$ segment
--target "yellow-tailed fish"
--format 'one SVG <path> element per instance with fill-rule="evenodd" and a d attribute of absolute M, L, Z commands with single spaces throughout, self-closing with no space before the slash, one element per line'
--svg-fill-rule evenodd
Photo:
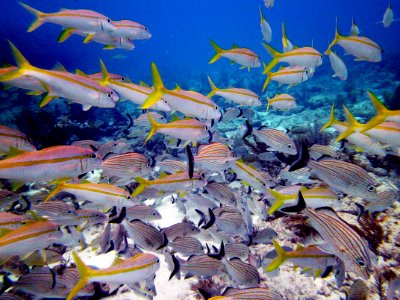
<path fill-rule="evenodd" d="M 314 68 L 322 64 L 322 54 L 318 51 L 312 47 L 308 47 L 296 48 L 286 52 L 280 52 L 271 46 L 265 43 L 262 43 L 269 53 L 273 58 L 269 64 L 264 68 L 264 71 L 269 71 L 273 68 L 279 63 L 287 63 L 291 66 L 307 67 L 312 67 Z"/>
<path fill-rule="evenodd" d="M 80 280 L 71 291 L 66 299 L 68 300 L 72 300 L 79 291 L 89 282 L 101 282 L 122 284 L 123 283 L 128 284 L 142 281 L 156 273 L 160 267 L 160 263 L 159 259 L 156 255 L 145 253 L 138 254 L 127 260 L 116 259 L 115 264 L 107 268 L 95 270 L 87 266 L 75 252 L 72 252 L 72 256 L 79 272 Z"/>
<path fill-rule="evenodd" d="M 266 111 L 268 112 L 270 107 L 274 108 L 274 109 L 286 111 L 296 107 L 296 99 L 292 96 L 288 94 L 277 94 L 272 98 L 267 97 L 268 101 L 267 109 Z"/>
<path fill-rule="evenodd" d="M 286 28 L 284 21 L 282 24 L 282 44 L 283 52 L 288 52 L 294 49 L 295 48 L 288 38 L 287 39 Z"/>
<path fill-rule="evenodd" d="M 370 249 L 369 249 L 367 241 L 362 237 L 335 213 L 333 210 L 326 208 L 316 210 L 306 207 L 302 194 L 299 192 L 298 203 L 295 207 L 285 208 L 284 212 L 298 212 L 302 213 L 308 217 L 308 222 L 321 236 L 328 245 L 327 250 L 331 253 L 336 255 L 343 261 L 347 272 L 352 272 L 357 276 L 368 279 L 376 262 L 376 257 Z"/>
<path fill-rule="evenodd" d="M 90 33 L 75 29 L 71 28 L 68 28 L 63 30 L 57 40 L 59 42 L 63 42 L 67 39 L 73 34 L 75 34 L 84 37 L 84 43 L 95 42 L 105 45 L 103 48 L 105 50 L 119 49 L 130 50 L 134 50 L 135 46 L 132 41 L 124 37 L 112 36 L 107 33 L 102 32 Z"/>
<path fill-rule="evenodd" d="M 353 16 L 352 19 L 352 23 L 350 33 L 351 36 L 358 36 L 360 34 L 360 30 L 357 24 L 355 23 L 354 18 Z"/>
<path fill-rule="evenodd" d="M 324 187 L 315 187 L 310 189 L 301 189 L 305 201 L 308 207 L 314 208 L 325 207 L 327 206 L 332 207 L 338 206 L 339 202 L 338 199 L 338 195 L 333 192 L 328 188 Z M 286 194 L 270 189 L 269 191 L 275 200 L 275 201 L 268 211 L 269 215 L 273 213 L 282 207 L 291 206 L 296 201 L 297 197 L 297 192 Z"/>
<path fill-rule="evenodd" d="M 257 140 L 264 143 L 271 148 L 276 151 L 291 155 L 297 155 L 297 149 L 295 144 L 293 140 L 285 133 L 279 130 L 273 129 L 261 129 L 253 132 L 253 133 Z"/>
<path fill-rule="evenodd" d="M 261 66 L 261 60 L 259 56 L 248 48 L 240 48 L 235 46 L 231 49 L 223 49 L 218 46 L 215 42 L 211 40 L 211 44 L 216 52 L 209 62 L 209 64 L 213 63 L 222 57 L 227 58 L 236 63 L 240 64 L 243 69 L 247 67 L 249 71 L 251 68 L 256 68 Z"/>
<path fill-rule="evenodd" d="M 265 91 L 271 80 L 277 81 L 280 84 L 286 84 L 290 86 L 296 85 L 309 79 L 308 72 L 308 68 L 298 66 L 282 68 L 275 72 L 272 72 L 266 69 L 267 67 L 264 63 L 264 70 L 263 74 L 267 74 L 267 78 L 263 86 L 263 91 Z"/>
<path fill-rule="evenodd" d="M 338 27 L 336 24 L 336 31 L 334 39 L 325 52 L 325 54 L 329 54 L 330 49 L 337 44 L 341 46 L 348 54 L 355 56 L 358 61 L 380 62 L 382 58 L 382 49 L 375 42 L 370 39 L 366 37 L 358 36 L 345 36 L 341 35 L 338 31 Z"/>
<path fill-rule="evenodd" d="M 44 249 L 61 238 L 62 233 L 59 227 L 54 223 L 42 221 L 32 221 L 23 226 L 13 230 L 3 231 L 7 232 L 0 237 L 0 261 L 6 260 L 13 256 L 17 255 L 22 257 L 35 251 Z"/>
<path fill-rule="evenodd" d="M 123 20 L 119 21 L 113 21 L 113 25 L 115 26 L 115 30 L 109 34 L 112 36 L 123 37 L 128 39 L 137 40 L 142 40 L 149 39 L 153 36 L 152 35 L 148 29 L 148 28 L 141 24 L 130 20 Z"/>
<path fill-rule="evenodd" d="M 7 153 L 13 148 L 22 151 L 26 151 L 30 152 L 32 151 L 36 151 L 36 148 L 31 141 L 28 136 L 21 132 L 15 129 L 2 125 L 0 125 L 0 152 Z"/>
<path fill-rule="evenodd" d="M 376 155 L 383 156 L 387 154 L 385 150 L 378 141 L 361 132 L 354 132 L 354 130 L 351 134 L 346 137 L 347 141 L 354 145 L 354 146 L 358 152 L 365 152 Z M 321 131 L 331 126 L 337 130 L 339 134 L 339 139 L 347 131 L 352 130 L 347 122 L 342 122 L 335 119 L 334 114 L 334 107 L 332 104 L 332 107 L 329 121 L 322 127 Z"/>
<path fill-rule="evenodd" d="M 260 15 L 260 23 L 261 31 L 263 38 L 266 42 L 270 42 L 272 38 L 272 30 L 269 24 L 263 15 L 261 7 L 259 7 Z"/>
<path fill-rule="evenodd" d="M 24 182 L 40 181 L 44 181 L 62 178 L 75 177 L 80 175 L 100 168 L 101 164 L 101 159 L 95 154 L 93 150 L 83 148 L 75 146 L 55 146 L 32 152 L 28 152 L 9 158 L 0 161 L 0 178 L 12 179 Z"/>
<path fill-rule="evenodd" d="M 99 13 L 89 10 L 80 9 L 76 10 L 63 9 L 58 12 L 54 13 L 44 13 L 37 10 L 27 5 L 20 2 L 21 5 L 30 12 L 37 18 L 28 29 L 28 32 L 32 32 L 44 23 L 51 23 L 60 25 L 65 28 L 71 28 L 78 29 L 83 31 L 92 32 L 104 32 L 109 33 L 115 30 L 116 28 L 111 20 L 107 17 Z"/>
<path fill-rule="evenodd" d="M 63 71 L 57 71 L 41 69 L 31 65 L 17 48 L 10 42 L 9 42 L 15 59 L 18 65 L 17 69 L 2 76 L 0 76 L 0 82 L 8 81 L 25 76 L 31 76 L 39 80 L 46 90 L 47 94 L 42 100 L 39 107 L 43 107 L 56 97 L 61 97 L 69 99 L 82 105 L 83 110 L 88 110 L 93 106 L 115 108 L 115 103 L 120 97 L 110 89 L 102 86 L 93 80 L 87 77 Z"/>
<path fill-rule="evenodd" d="M 217 95 L 243 106 L 261 106 L 260 96 L 253 92 L 247 89 L 239 88 L 234 88 L 232 87 L 224 89 L 218 88 L 212 81 L 210 77 L 207 78 L 209 82 L 212 90 L 206 97 L 212 97 L 213 95 Z"/>
<path fill-rule="evenodd" d="M 207 97 L 197 92 L 184 90 L 179 88 L 172 90 L 166 89 L 163 83 L 156 65 L 152 62 L 152 74 L 154 89 L 150 94 L 142 106 L 143 109 L 150 108 L 162 98 L 168 103 L 173 110 L 179 111 L 188 116 L 192 116 L 207 119 L 218 119 L 222 116 L 217 105 Z"/>
<path fill-rule="evenodd" d="M 113 185 L 112 184 L 102 183 L 97 184 L 93 183 L 82 183 L 78 184 L 61 182 L 62 183 L 57 184 L 56 188 L 46 197 L 45 202 L 57 195 L 59 193 L 64 191 L 74 195 L 80 200 L 90 201 L 94 205 L 107 208 L 110 208 L 114 206 L 119 207 L 128 207 L 134 204 L 128 191 Z"/>
<path fill-rule="evenodd" d="M 339 263 L 339 259 L 335 255 L 322 250 L 316 245 L 311 245 L 304 247 L 299 245 L 296 250 L 290 251 L 286 251 L 280 246 L 276 240 L 273 240 L 273 243 L 278 256 L 267 266 L 266 271 L 270 272 L 278 268 L 282 264 L 287 261 L 292 263 L 296 266 L 303 268 L 310 268 L 318 270 L 325 270 L 329 266 L 334 266 Z"/>
<path fill-rule="evenodd" d="M 368 95 L 376 111 L 376 115 L 372 118 L 369 121 L 361 131 L 362 132 L 366 131 L 380 124 L 385 121 L 391 121 L 400 124 L 400 110 L 390 110 L 385 107 L 378 98 L 372 91 L 368 91 Z"/>
<path fill-rule="evenodd" d="M 4 87 L 16 87 L 18 88 L 30 90 L 32 92 L 28 92 L 28 94 L 33 95 L 41 95 L 41 94 L 46 92 L 45 88 L 41 85 L 40 81 L 32 77 L 28 76 L 24 76 L 8 81 L 4 81 L 3 84 Z M 4 76 L 3 75 L 16 70 L 18 68 L 14 66 L 10 66 L 8 67 L 0 68 L 0 76 Z"/>
<path fill-rule="evenodd" d="M 149 115 L 148 116 L 149 120 L 152 127 L 145 141 L 146 142 L 157 132 L 179 139 L 189 141 L 198 141 L 204 139 L 209 138 L 209 143 L 212 139 L 212 135 L 207 125 L 206 124 L 195 119 L 187 119 L 179 120 L 164 124 L 158 123 Z"/>
<path fill-rule="evenodd" d="M 347 68 L 344 62 L 343 61 L 334 51 L 330 50 L 329 51 L 329 58 L 331 66 L 334 72 L 335 73 L 331 76 L 333 77 L 337 77 L 341 80 L 346 80 L 347 78 Z"/>
<path fill-rule="evenodd" d="M 138 177 L 134 179 L 139 183 L 139 186 L 133 191 L 132 196 L 136 196 L 143 192 L 145 189 L 149 188 L 156 189 L 162 191 L 173 191 L 171 192 L 180 191 L 185 191 L 197 188 L 203 188 L 207 183 L 203 178 L 201 174 L 194 174 L 192 178 L 189 178 L 189 174 L 186 172 L 180 172 L 175 174 L 167 175 L 163 177 L 152 180 L 147 180 L 143 178 Z"/>

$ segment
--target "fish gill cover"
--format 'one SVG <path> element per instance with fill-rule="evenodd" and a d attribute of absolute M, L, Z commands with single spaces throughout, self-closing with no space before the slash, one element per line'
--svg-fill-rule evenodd
<path fill-rule="evenodd" d="M 400 104 L 399 3 L 387 1 L 297 1 L 293 0 L 221 1 L 48 1 L 6 1 L 0 13 L 0 156 L 0 263 L 3 276 L 1 298 L 20 299 L 89 297 L 95 299 L 111 296 L 115 299 L 295 299 L 340 299 L 347 295 L 352 299 L 396 299 L 399 295 L 400 261 L 399 240 Z"/>

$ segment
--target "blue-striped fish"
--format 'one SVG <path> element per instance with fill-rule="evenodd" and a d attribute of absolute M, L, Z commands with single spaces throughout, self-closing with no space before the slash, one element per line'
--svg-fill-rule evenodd
<path fill-rule="evenodd" d="M 149 221 L 158 220 L 162 218 L 161 214 L 154 208 L 149 206 L 143 205 L 136 205 L 128 207 L 127 206 L 126 213 L 126 218 L 129 220 L 140 219 L 138 220 Z"/>
<path fill-rule="evenodd" d="M 191 236 L 186 236 L 184 237 L 176 237 L 176 238 L 169 242 L 168 246 L 175 252 L 177 252 L 186 256 L 196 255 L 200 255 L 204 254 L 204 249 L 200 241 L 197 239 Z"/>
<path fill-rule="evenodd" d="M 253 132 L 254 136 L 258 139 L 257 140 L 264 143 L 271 148 L 276 151 L 292 155 L 296 155 L 297 151 L 296 146 L 293 140 L 285 133 L 279 130 L 273 129 L 262 129 Z"/>
<path fill-rule="evenodd" d="M 306 207 L 302 194 L 299 192 L 299 200 L 297 205 L 293 207 L 282 209 L 286 212 L 300 212 L 306 215 L 309 219 L 308 221 L 313 228 L 317 231 L 328 245 L 329 251 L 330 252 L 338 257 L 344 262 L 346 271 L 351 272 L 364 279 L 368 279 L 373 269 L 375 262 L 375 256 L 369 248 L 366 240 L 362 237 L 344 221 L 332 210 L 327 208 L 316 210 Z"/>
<path fill-rule="evenodd" d="M 162 248 L 166 246 L 168 242 L 165 235 L 164 235 L 158 230 L 154 226 L 137 219 L 131 221 L 125 220 L 122 223 L 122 224 L 127 232 L 128 236 L 133 240 L 136 246 L 140 248 L 145 250 L 154 251 Z"/>
<path fill-rule="evenodd" d="M 229 147 L 221 143 L 216 142 L 207 145 L 203 145 L 199 147 L 197 155 L 193 157 L 194 167 L 203 170 L 216 171 L 221 172 L 226 169 L 238 159 L 232 155 L 233 154 Z"/>
<path fill-rule="evenodd" d="M 174 224 L 168 227 L 161 229 L 161 233 L 166 235 L 168 239 L 169 240 L 173 240 L 178 237 L 182 237 L 198 235 L 200 232 L 199 228 L 196 227 L 194 223 L 186 219 L 185 218 L 182 222 Z"/>
<path fill-rule="evenodd" d="M 187 166 L 185 162 L 177 160 L 167 159 L 157 163 L 157 167 L 158 167 L 160 172 L 164 172 L 172 174 L 185 171 L 187 170 Z"/>

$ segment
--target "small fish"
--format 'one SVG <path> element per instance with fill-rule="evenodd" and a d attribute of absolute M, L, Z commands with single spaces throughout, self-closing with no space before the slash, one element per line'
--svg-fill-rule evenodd
<path fill-rule="evenodd" d="M 394 20 L 393 18 L 394 16 L 393 11 L 391 5 L 391 1 L 389 0 L 389 4 L 383 16 L 383 21 L 382 21 L 384 28 L 386 28 L 390 27 L 390 26 Z"/>
<path fill-rule="evenodd" d="M 0 237 L 0 256 L 3 262 L 16 255 L 22 257 L 37 250 L 42 250 L 62 237 L 62 233 L 59 227 L 53 223 L 42 221 L 33 221 L 26 225 L 13 230 L 8 230 L 4 235 Z"/>
<path fill-rule="evenodd" d="M 168 227 L 161 229 L 161 233 L 166 235 L 168 239 L 169 240 L 173 240 L 178 237 L 194 236 L 200 233 L 200 229 L 196 227 L 194 223 L 186 219 L 185 218 L 182 222 L 174 224 Z"/>
<path fill-rule="evenodd" d="M 198 209 L 202 211 L 208 211 L 209 207 L 211 209 L 218 207 L 216 201 L 211 200 L 201 195 L 196 194 L 192 193 L 189 193 L 183 197 L 186 201 L 187 205 L 195 209 Z M 204 187 L 207 188 L 207 187 L 208 186 Z"/>
<path fill-rule="evenodd" d="M 296 99 L 292 96 L 288 94 L 277 94 L 272 98 L 268 98 L 267 96 L 268 102 L 267 109 L 266 111 L 268 112 L 270 107 L 273 107 L 274 109 L 286 111 L 296 107 Z"/>
<path fill-rule="evenodd" d="M 177 252 L 186 256 L 196 255 L 200 255 L 204 254 L 204 248 L 199 240 L 193 237 L 189 236 L 184 236 L 186 237 L 177 237 L 170 242 L 169 242 L 168 246 L 175 252 Z"/>
<path fill-rule="evenodd" d="M 294 47 L 293 45 L 287 37 L 286 31 L 286 27 L 284 21 L 282 24 L 282 42 L 283 52 L 288 52 L 294 49 Z"/>
<path fill-rule="evenodd" d="M 346 271 L 352 272 L 363 279 L 368 279 L 373 270 L 374 260 L 375 256 L 369 248 L 367 242 L 353 229 L 344 221 L 331 209 L 326 208 L 315 210 L 306 207 L 302 194 L 299 191 L 299 200 L 297 205 L 293 207 L 284 209 L 285 212 L 302 212 L 307 216 L 310 224 L 321 236 L 328 245 L 330 253 L 334 254 L 340 258 L 345 264 Z"/>
<path fill-rule="evenodd" d="M 227 206 L 225 207 L 217 208 L 213 210 L 216 219 L 215 222 L 215 227 L 219 230 L 223 231 L 232 235 L 240 236 L 247 241 L 249 236 L 249 231 L 246 222 L 241 214 L 237 208 Z"/>
<path fill-rule="evenodd" d="M 123 141 L 111 141 L 102 145 L 97 149 L 96 153 L 100 158 L 104 160 L 107 156 L 107 155 L 114 154 L 123 154 L 129 152 L 133 152 L 133 150 L 130 145 L 129 145 Z"/>
<path fill-rule="evenodd" d="M 333 68 L 334 74 L 333 73 L 332 77 L 337 77 L 341 80 L 346 80 L 347 78 L 347 68 L 345 64 L 341 58 L 333 51 L 330 50 L 329 53 L 329 59 L 331 64 L 332 70 Z"/>
<path fill-rule="evenodd" d="M 377 200 L 371 201 L 367 201 L 365 204 L 365 210 L 371 212 L 371 213 L 379 211 L 384 211 L 390 207 L 396 202 L 400 200 L 400 195 L 398 191 L 392 190 L 386 190 L 388 191 L 379 192 L 377 195 Z"/>
<path fill-rule="evenodd" d="M 119 21 L 113 21 L 113 25 L 115 26 L 115 30 L 110 33 L 111 36 L 123 37 L 128 39 L 137 40 L 144 40 L 149 39 L 153 36 L 152 35 L 148 29 L 148 28 L 141 24 L 130 20 L 123 20 Z"/>
<path fill-rule="evenodd" d="M 203 195 L 208 198 L 212 198 L 212 199 L 217 201 L 223 205 L 237 206 L 236 205 L 236 201 L 237 203 L 236 197 L 232 189 L 225 185 L 218 183 L 214 181 L 211 181 L 207 183 L 207 184 L 204 188 Z"/>
<path fill-rule="evenodd" d="M 364 281 L 360 279 L 356 279 L 353 283 L 347 295 L 347 300 L 367 300 L 369 297 L 369 293 L 370 293 L 369 289 L 367 285 Z"/>
<path fill-rule="evenodd" d="M 77 199 L 91 202 L 93 205 L 103 207 L 110 208 L 114 206 L 121 208 L 122 207 L 129 207 L 133 205 L 133 201 L 129 192 L 123 189 L 118 187 L 111 184 L 103 183 L 95 184 L 97 183 L 82 183 L 78 184 L 61 182 L 57 184 L 55 189 L 46 197 L 45 202 L 52 198 L 56 195 L 61 192 L 67 192 L 76 196 Z"/>
<path fill-rule="evenodd" d="M 19 3 L 30 12 L 37 18 L 31 25 L 28 30 L 28 32 L 32 32 L 44 23 L 51 23 L 60 25 L 65 28 L 71 28 L 78 29 L 83 31 L 92 32 L 104 32 L 109 33 L 115 30 L 116 28 L 111 20 L 107 17 L 99 13 L 90 10 L 86 10 L 82 9 L 74 10 L 63 9 L 58 12 L 54 13 L 44 13 L 37 10 L 25 4 Z"/>
<path fill-rule="evenodd" d="M 260 276 L 256 268 L 250 264 L 243 262 L 240 258 L 234 257 L 236 258 L 226 259 L 226 258 L 222 260 L 228 274 L 234 283 L 247 287 L 257 287 L 260 282 Z"/>
<path fill-rule="evenodd" d="M 187 167 L 186 163 L 182 161 L 167 159 L 158 163 L 157 164 L 157 168 L 158 166 L 160 172 L 165 172 L 171 174 L 182 172 L 186 171 L 188 167 Z"/>
<path fill-rule="evenodd" d="M 223 120 L 226 122 L 232 121 L 241 118 L 239 117 L 243 117 L 243 109 L 242 111 L 241 107 L 231 107 L 226 109 L 223 115 Z"/>
<path fill-rule="evenodd" d="M 239 160 L 236 160 L 235 164 L 231 165 L 231 169 L 235 172 L 238 178 L 242 180 L 250 186 L 255 189 L 260 191 L 261 193 L 265 192 L 266 187 L 271 187 L 275 185 L 273 178 L 269 174 L 260 172 L 253 167 Z"/>
<path fill-rule="evenodd" d="M 271 288 L 259 287 L 240 289 L 229 287 L 224 291 L 223 296 L 224 298 L 218 298 L 218 296 L 208 300 L 218 300 L 216 299 L 225 300 L 233 299 L 236 300 L 283 300 L 282 296 Z"/>
<path fill-rule="evenodd" d="M 223 57 L 227 58 L 236 63 L 241 64 L 242 68 L 246 68 L 246 66 L 250 72 L 250 68 L 257 68 L 261 66 L 261 60 L 259 56 L 248 48 L 240 48 L 235 46 L 231 49 L 226 50 L 219 47 L 214 41 L 210 40 L 210 42 L 216 52 L 209 62 L 209 64 L 213 63 Z"/>
<path fill-rule="evenodd" d="M 312 184 L 317 183 L 317 181 L 310 179 L 311 173 L 312 175 L 312 171 L 310 168 L 306 167 L 301 168 L 293 171 L 289 171 L 290 167 L 288 166 L 281 171 L 279 175 L 279 179 L 286 180 L 290 183 L 294 185 L 297 184 Z"/>
<path fill-rule="evenodd" d="M 37 205 L 32 206 L 32 210 L 39 216 L 45 218 L 54 223 L 60 225 L 79 225 L 75 223 L 75 218 L 77 215 L 76 209 L 72 206 L 62 201 L 50 201 L 52 202 L 41 203 Z"/>
<path fill-rule="evenodd" d="M 28 136 L 17 130 L 0 124 L 0 152 L 8 153 L 12 148 L 22 151 L 26 151 L 30 152 L 32 151 L 36 151 L 36 148 L 31 141 Z"/>
<path fill-rule="evenodd" d="M 264 4 L 266 7 L 267 8 L 272 8 L 274 6 L 275 2 L 275 0 L 264 0 Z"/>
<path fill-rule="evenodd" d="M 281 68 L 279 71 L 273 72 L 266 70 L 267 67 L 264 63 L 264 70 L 263 74 L 267 74 L 267 78 L 263 86 L 263 93 L 271 81 L 272 80 L 276 81 L 280 84 L 287 84 L 293 86 L 306 81 L 310 78 L 308 74 L 308 69 L 304 67 L 300 67 L 298 66 Z"/>
<path fill-rule="evenodd" d="M 198 141 L 204 139 L 209 138 L 211 134 L 207 125 L 206 124 L 195 119 L 187 119 L 179 120 L 164 124 L 158 123 L 149 115 L 148 116 L 149 120 L 152 127 L 145 141 L 146 142 L 156 133 L 158 132 L 178 139 L 192 141 Z"/>
<path fill-rule="evenodd" d="M 335 158 L 337 154 L 336 153 L 335 149 L 331 146 L 327 145 L 313 144 L 309 149 L 309 153 L 311 158 L 315 160 L 317 160 L 323 156 L 329 156 L 333 158 Z"/>
<path fill-rule="evenodd" d="M 262 129 L 260 130 L 254 131 L 254 135 L 258 141 L 262 142 L 276 151 L 291 155 L 297 155 L 297 149 L 295 144 L 293 140 L 285 133 L 279 130 L 273 129 Z"/>
<path fill-rule="evenodd" d="M 144 113 L 140 115 L 133 121 L 134 125 L 141 128 L 146 129 L 146 130 L 151 128 L 151 125 L 149 121 L 148 114 L 150 114 L 152 118 L 158 122 L 159 123 L 165 123 L 167 122 L 166 118 L 162 115 L 156 112 L 151 111 L 151 112 Z"/>
<path fill-rule="evenodd" d="M 221 143 L 212 143 L 207 145 L 203 145 L 198 149 L 198 153 L 193 159 L 194 167 L 201 170 L 216 171 L 222 173 L 226 169 L 238 159 L 232 155 L 233 154 L 229 147 Z"/>
<path fill-rule="evenodd" d="M 248 257 L 250 253 L 249 248 L 248 246 L 242 243 L 229 243 L 224 246 L 225 256 L 225 257 L 230 258 L 239 258 L 243 260 L 246 260 Z"/>
<path fill-rule="evenodd" d="M 360 32 L 360 30 L 358 26 L 355 22 L 353 16 L 352 18 L 352 23 L 350 33 L 351 36 L 359 36 Z"/>
<path fill-rule="evenodd" d="M 332 47 L 337 44 L 341 46 L 346 52 L 356 57 L 356 60 L 360 61 L 379 62 L 382 60 L 382 49 L 375 42 L 370 39 L 366 37 L 358 36 L 344 36 L 340 34 L 338 30 L 338 26 L 336 24 L 336 31 L 334 39 L 325 52 L 328 55 Z"/>
<path fill-rule="evenodd" d="M 263 228 L 265 229 L 257 230 L 255 231 L 252 236 L 252 240 L 251 238 L 253 244 L 268 244 L 272 242 L 272 238 L 273 239 L 277 237 L 277 235 L 276 231 L 271 228 Z"/>
<path fill-rule="evenodd" d="M 74 177 L 91 171 L 100 168 L 101 160 L 92 150 L 82 148 L 75 146 L 55 146 L 32 152 L 28 152 L 9 158 L 0 161 L 0 178 L 12 179 L 24 182 L 43 181 L 69 177 Z"/>
<path fill-rule="evenodd" d="M 247 89 L 230 87 L 225 89 L 217 88 L 215 84 L 212 81 L 210 77 L 207 78 L 209 82 L 212 90 L 206 97 L 212 97 L 213 95 L 217 95 L 240 105 L 247 106 L 261 106 L 261 100 L 260 102 L 261 97 L 255 93 Z"/>
<path fill-rule="evenodd" d="M 102 282 L 122 284 L 123 283 L 128 284 L 142 281 L 154 275 L 160 267 L 160 262 L 158 256 L 148 253 L 138 254 L 127 260 L 116 259 L 115 264 L 107 268 L 96 270 L 91 268 L 84 264 L 80 257 L 73 251 L 72 256 L 79 272 L 80 277 L 79 281 L 71 291 L 66 299 L 68 300 L 72 300 L 85 285 L 90 282 Z"/>
<path fill-rule="evenodd" d="M 208 278 L 206 277 L 218 276 L 222 275 L 225 268 L 224 264 L 220 261 L 207 255 L 192 255 L 185 261 L 179 258 L 176 258 L 173 260 L 174 264 L 174 269 L 171 274 L 170 279 L 176 274 L 180 274 L 178 276 L 179 278 L 181 272 L 185 273 L 185 279 L 195 276 L 203 277 Z"/>
<path fill-rule="evenodd" d="M 266 20 L 262 12 L 261 6 L 260 8 L 259 6 L 260 16 L 260 26 L 263 38 L 266 42 L 270 42 L 272 38 L 272 30 L 269 24 Z"/>
<path fill-rule="evenodd" d="M 161 214 L 155 209 L 155 208 L 144 205 L 135 205 L 133 206 L 127 207 L 126 212 L 126 216 L 127 220 L 132 220 L 137 219 L 145 221 L 149 221 L 158 220 L 162 218 Z"/>
<path fill-rule="evenodd" d="M 169 104 L 172 110 L 175 110 L 180 112 L 187 116 L 190 116 L 207 119 L 220 119 L 221 113 L 217 105 L 204 95 L 194 91 L 184 90 L 178 87 L 177 89 L 172 90 L 166 89 L 156 66 L 153 62 L 151 66 L 154 89 L 142 105 L 142 109 L 146 109 L 151 107 L 155 104 L 162 98 Z"/>
<path fill-rule="evenodd" d="M 314 48 L 310 47 L 295 48 L 287 52 L 280 52 L 271 46 L 265 43 L 262 44 L 273 58 L 269 64 L 265 67 L 264 72 L 272 70 L 277 64 L 282 62 L 287 63 L 291 66 L 306 67 L 306 68 L 310 67 L 314 68 L 322 64 L 322 54 Z"/>
<path fill-rule="evenodd" d="M 122 224 L 127 232 L 128 236 L 133 240 L 136 246 L 140 248 L 145 250 L 154 251 L 162 248 L 166 246 L 168 242 L 166 235 L 164 235 L 158 230 L 153 226 L 140 220 L 135 219 L 131 221 L 124 220 Z"/>
<path fill-rule="evenodd" d="M 324 251 L 320 249 L 315 245 L 311 245 L 304 247 L 299 245 L 296 250 L 290 251 L 286 251 L 280 246 L 276 240 L 273 240 L 273 243 L 278 256 L 270 263 L 266 269 L 266 272 L 271 272 L 277 268 L 286 261 L 291 262 L 296 266 L 303 268 L 311 268 L 320 272 L 324 270 L 329 266 L 334 266 L 338 264 L 338 258 L 333 254 Z"/>

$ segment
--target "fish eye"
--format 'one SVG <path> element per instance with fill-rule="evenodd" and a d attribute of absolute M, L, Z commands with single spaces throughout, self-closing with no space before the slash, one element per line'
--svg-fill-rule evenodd
<path fill-rule="evenodd" d="M 373 185 L 369 185 L 367 188 L 368 191 L 370 192 L 374 192 L 375 191 L 375 187 Z"/>
<path fill-rule="evenodd" d="M 113 143 L 113 146 L 117 146 L 117 143 Z"/>
<path fill-rule="evenodd" d="M 74 212 L 72 210 L 68 210 L 67 212 L 68 214 L 72 214 Z"/>
<path fill-rule="evenodd" d="M 260 97 L 256 98 L 259 100 L 262 98 Z"/>
<path fill-rule="evenodd" d="M 361 267 L 365 267 L 366 265 L 363 259 L 359 258 L 358 260 L 357 258 L 357 264 Z"/>
<path fill-rule="evenodd" d="M 129 195 L 128 194 L 127 199 L 131 199 L 131 196 Z"/>
<path fill-rule="evenodd" d="M 107 97 L 110 98 L 111 98 L 112 94 L 111 93 L 107 93 Z"/>
<path fill-rule="evenodd" d="M 97 158 L 97 155 L 94 153 L 90 155 L 90 158 L 94 159 Z"/>
<path fill-rule="evenodd" d="M 111 19 L 108 18 L 107 21 L 109 23 L 111 23 Z"/>
<path fill-rule="evenodd" d="M 288 144 L 288 148 L 291 149 L 292 147 L 292 145 L 290 144 Z"/>
<path fill-rule="evenodd" d="M 156 216 L 156 212 L 153 212 L 152 215 L 155 216 Z"/>
<path fill-rule="evenodd" d="M 156 261 L 156 263 L 159 263 L 160 262 L 158 258 Z"/>
<path fill-rule="evenodd" d="M 147 288 L 148 291 L 152 291 L 152 288 L 150 287 Z"/>
<path fill-rule="evenodd" d="M 215 106 L 215 109 L 218 110 L 218 106 Z"/>
<path fill-rule="evenodd" d="M 125 81 L 125 78 L 123 77 L 121 77 L 121 81 Z"/>
<path fill-rule="evenodd" d="M 146 27 L 143 28 L 145 29 L 143 30 L 148 31 L 148 28 Z"/>
<path fill-rule="evenodd" d="M 204 128 L 206 132 L 208 129 L 208 127 L 206 126 Z"/>

